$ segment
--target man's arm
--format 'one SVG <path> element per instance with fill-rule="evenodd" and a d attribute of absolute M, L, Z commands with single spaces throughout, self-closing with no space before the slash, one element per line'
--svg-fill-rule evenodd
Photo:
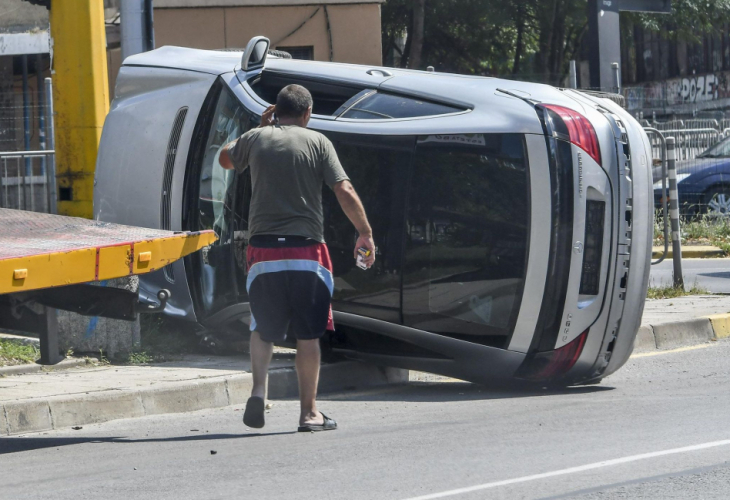
<path fill-rule="evenodd" d="M 221 167 L 227 170 L 235 169 L 229 150 L 236 141 L 232 141 L 223 146 L 219 156 L 219 163 Z M 273 117 L 275 112 L 275 105 L 270 105 L 264 112 L 263 111 L 259 128 L 275 124 L 276 122 Z"/>
<path fill-rule="evenodd" d="M 231 158 L 229 151 L 229 149 L 235 141 L 223 146 L 219 156 L 219 163 L 222 168 L 228 170 L 233 170 L 235 167 Z"/>
<path fill-rule="evenodd" d="M 370 250 L 370 255 L 363 260 L 368 267 L 372 266 L 375 260 L 375 246 L 371 228 L 361 201 L 350 181 L 345 180 L 334 184 L 333 189 L 340 205 L 348 218 L 352 222 L 359 234 L 354 251 L 354 257 L 357 258 L 357 249 L 363 247 Z"/>

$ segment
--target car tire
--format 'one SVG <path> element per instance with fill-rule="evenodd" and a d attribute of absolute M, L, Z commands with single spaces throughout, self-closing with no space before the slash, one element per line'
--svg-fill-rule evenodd
<path fill-rule="evenodd" d="M 721 185 L 712 187 L 705 193 L 703 203 L 705 205 L 707 214 L 714 217 L 725 217 L 730 216 L 730 186 Z"/>

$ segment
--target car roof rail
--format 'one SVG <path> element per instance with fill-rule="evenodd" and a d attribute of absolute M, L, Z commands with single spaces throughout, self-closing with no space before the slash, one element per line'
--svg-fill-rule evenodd
<path fill-rule="evenodd" d="M 264 66 L 267 57 L 270 44 L 270 40 L 263 36 L 254 36 L 248 43 L 242 57 L 241 66 L 244 71 L 248 71 L 260 68 Z"/>

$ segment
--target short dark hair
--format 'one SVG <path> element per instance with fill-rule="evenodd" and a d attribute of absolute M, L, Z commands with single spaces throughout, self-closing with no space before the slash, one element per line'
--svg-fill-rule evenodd
<path fill-rule="evenodd" d="M 313 104 L 312 96 L 307 89 L 299 85 L 292 84 L 283 88 L 278 94 L 276 102 L 276 113 L 278 117 L 295 118 L 302 117 Z"/>

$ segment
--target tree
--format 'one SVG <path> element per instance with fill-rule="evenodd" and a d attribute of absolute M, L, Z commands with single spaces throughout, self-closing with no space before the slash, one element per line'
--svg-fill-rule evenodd
<path fill-rule="evenodd" d="M 521 0 L 406 0 L 388 0 L 382 7 L 384 61 L 388 64 L 420 69 L 432 64 L 440 71 L 482 75 L 512 74 L 516 77 L 540 81 L 552 81 L 561 78 L 567 71 L 566 54 L 572 54 L 576 51 L 587 24 L 585 16 L 585 0 L 548 0 L 544 2 L 527 2 Z M 419 29 L 423 22 L 423 32 Z"/>
<path fill-rule="evenodd" d="M 637 24 L 647 30 L 658 32 L 670 39 L 696 43 L 701 42 L 704 35 L 719 33 L 723 28 L 723 23 L 730 18 L 730 0 L 672 0 L 672 11 L 671 15 L 651 14 L 622 13 L 622 20 Z"/>
<path fill-rule="evenodd" d="M 418 69 L 433 65 L 439 71 L 481 75 L 511 75 L 515 78 L 561 85 L 567 76 L 569 60 L 585 57 L 585 39 L 588 28 L 586 0 L 388 0 L 382 5 L 383 57 L 386 64 Z M 724 21 L 730 19 L 730 0 L 673 0 L 672 15 L 653 15 L 622 12 L 622 45 L 633 46 L 639 33 L 633 27 L 662 33 L 666 37 L 697 43 L 704 35 L 716 32 Z M 624 51 L 627 59 L 636 59 L 636 48 L 631 53 Z"/>

